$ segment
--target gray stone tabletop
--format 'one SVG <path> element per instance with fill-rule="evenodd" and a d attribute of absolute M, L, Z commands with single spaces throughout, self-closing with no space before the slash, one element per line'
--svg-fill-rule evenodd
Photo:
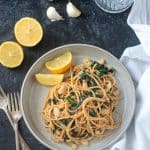
<path fill-rule="evenodd" d="M 22 17 L 27 16 L 33 17 L 37 19 L 41 24 L 44 30 L 44 36 L 42 41 L 36 46 L 32 48 L 24 48 L 25 58 L 23 64 L 19 67 L 15 69 L 7 69 L 0 65 L 0 84 L 6 92 L 20 91 L 21 85 L 26 73 L 30 67 L 41 55 L 55 47 L 60 46 L 65 44 L 76 43 L 83 43 L 95 45 L 105 49 L 113 54 L 119 58 L 126 47 L 134 46 L 139 43 L 134 33 L 127 24 L 126 21 L 130 10 L 127 10 L 126 12 L 118 14 L 109 14 L 102 11 L 97 7 L 93 0 L 72 0 L 73 3 L 80 8 L 82 12 L 82 16 L 76 19 L 72 19 L 67 17 L 65 10 L 66 4 L 69 0 L 56 0 L 53 2 L 46 0 L 0 0 L 0 43 L 9 40 L 15 41 L 13 30 L 15 22 Z M 0 150 L 15 150 L 15 146 L 14 133 L 6 117 L 2 111 L 0 111 Z M 20 122 L 19 127 L 20 131 L 24 138 L 27 142 L 32 150 L 46 150 L 47 148 L 42 145 L 32 136 L 22 119 Z M 64 16 L 65 20 L 56 22 L 52 22 L 47 18 L 46 13 L 46 9 L 50 6 L 55 6 L 58 11 Z"/>

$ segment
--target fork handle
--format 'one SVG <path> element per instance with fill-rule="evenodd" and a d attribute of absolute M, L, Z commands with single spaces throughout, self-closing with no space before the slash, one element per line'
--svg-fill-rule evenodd
<path fill-rule="evenodd" d="M 18 122 L 16 123 L 14 123 L 14 127 L 15 135 L 16 146 L 16 150 L 20 150 L 19 143 L 18 128 Z"/>
<path fill-rule="evenodd" d="M 19 132 L 18 130 L 19 141 L 21 146 L 21 149 L 24 150 L 30 150 L 29 146 L 27 144 Z M 7 108 L 5 109 L 3 109 L 8 118 L 8 119 L 10 123 L 14 130 L 14 124 L 9 113 Z"/>

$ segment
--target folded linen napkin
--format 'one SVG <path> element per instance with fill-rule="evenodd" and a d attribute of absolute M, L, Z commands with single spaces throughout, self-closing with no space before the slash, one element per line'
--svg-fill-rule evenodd
<path fill-rule="evenodd" d="M 121 61 L 125 66 L 128 70 L 135 84 L 136 92 L 136 103 L 135 114 L 131 123 L 127 131 L 118 142 L 117 142 L 109 149 L 114 150 L 149 150 L 150 148 L 150 0 L 135 0 L 135 2 L 132 8 L 127 21 L 129 26 L 133 29 L 139 40 L 141 44 L 134 47 L 127 48 L 124 52 L 120 59 Z"/>

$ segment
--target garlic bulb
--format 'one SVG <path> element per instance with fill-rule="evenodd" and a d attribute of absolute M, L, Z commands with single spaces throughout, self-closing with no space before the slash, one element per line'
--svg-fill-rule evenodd
<path fill-rule="evenodd" d="M 63 19 L 61 15 L 58 13 L 54 7 L 49 7 L 47 10 L 47 16 L 51 21 L 55 21 L 62 20 Z"/>
<path fill-rule="evenodd" d="M 68 16 L 71 17 L 75 18 L 80 16 L 81 15 L 81 11 L 74 5 L 70 2 L 68 2 L 66 9 Z"/>

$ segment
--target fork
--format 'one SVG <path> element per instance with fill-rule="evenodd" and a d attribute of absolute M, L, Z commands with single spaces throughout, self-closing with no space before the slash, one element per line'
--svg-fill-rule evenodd
<path fill-rule="evenodd" d="M 9 121 L 12 127 L 14 128 L 14 125 L 9 112 L 8 111 L 7 107 L 8 105 L 8 98 L 3 90 L 1 86 L 0 87 L 0 109 L 2 109 L 5 113 L 8 118 Z M 30 150 L 30 148 L 29 147 L 20 134 L 19 132 L 19 137 L 20 143 L 22 150 Z"/>
<path fill-rule="evenodd" d="M 10 93 L 9 96 L 8 108 L 12 117 L 12 119 L 14 123 L 15 138 L 16 144 L 16 150 L 20 150 L 19 145 L 18 130 L 18 123 L 22 116 L 20 109 L 20 105 L 18 101 L 19 99 L 19 94 L 18 92 L 14 93 L 16 92 L 12 93 Z"/>

